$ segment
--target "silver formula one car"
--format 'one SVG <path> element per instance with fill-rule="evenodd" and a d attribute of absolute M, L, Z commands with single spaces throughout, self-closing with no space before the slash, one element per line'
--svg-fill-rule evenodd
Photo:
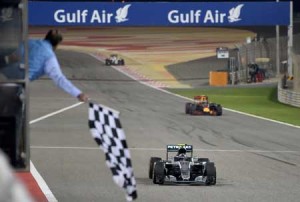
<path fill-rule="evenodd" d="M 201 158 L 193 157 L 193 146 L 185 144 L 178 144 L 176 145 L 167 145 L 167 153 L 166 160 L 162 160 L 162 158 L 158 157 L 151 157 L 149 165 L 149 178 L 152 179 L 154 184 L 175 183 L 197 184 L 208 185 L 216 185 L 216 168 L 214 162 L 210 162 L 208 158 Z M 171 155 L 175 153 L 178 155 Z"/>
<path fill-rule="evenodd" d="M 120 58 L 119 57 L 117 54 L 111 54 L 110 57 L 105 59 L 105 63 L 107 66 L 114 65 L 125 65 L 124 59 Z"/>

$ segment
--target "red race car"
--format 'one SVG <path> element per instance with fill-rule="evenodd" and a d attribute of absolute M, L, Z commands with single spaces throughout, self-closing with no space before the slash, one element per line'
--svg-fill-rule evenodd
<path fill-rule="evenodd" d="M 194 102 L 192 103 L 188 102 L 185 106 L 185 112 L 186 114 L 195 115 L 208 115 L 221 116 L 222 114 L 222 106 L 219 104 L 214 103 L 210 103 L 208 100 L 208 96 L 204 95 L 199 95 L 201 96 L 194 96 Z"/>

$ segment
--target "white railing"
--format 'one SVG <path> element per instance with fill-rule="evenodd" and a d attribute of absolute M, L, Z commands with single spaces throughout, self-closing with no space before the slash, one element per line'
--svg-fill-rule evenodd
<path fill-rule="evenodd" d="M 300 92 L 298 92 L 291 90 L 287 89 L 283 89 L 282 86 L 281 82 L 278 83 L 277 97 L 279 102 L 290 105 L 297 107 L 300 107 Z"/>

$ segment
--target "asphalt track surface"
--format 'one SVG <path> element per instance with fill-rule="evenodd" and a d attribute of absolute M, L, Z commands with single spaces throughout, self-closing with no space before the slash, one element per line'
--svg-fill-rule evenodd
<path fill-rule="evenodd" d="M 138 190 L 138 201 L 145 202 L 162 201 L 185 201 L 194 202 L 203 201 L 226 202 L 241 201 L 245 202 L 260 201 L 280 202 L 285 201 L 299 201 L 300 195 L 300 142 L 299 129 L 236 113 L 225 110 L 223 116 L 219 117 L 201 116 L 188 116 L 184 114 L 184 105 L 187 100 L 149 87 L 139 83 L 110 67 L 104 66 L 102 62 L 89 55 L 68 51 L 58 51 L 63 70 L 69 78 L 74 78 L 73 83 L 90 95 L 94 102 L 104 104 L 121 112 L 121 121 L 126 134 L 131 153 Z M 118 202 L 125 201 L 125 196 L 123 191 L 113 183 L 110 172 L 105 164 L 104 155 L 91 137 L 88 127 L 88 104 L 82 104 L 76 107 L 41 120 L 30 125 L 31 143 L 31 160 L 40 174 L 44 179 L 57 200 L 61 202 L 86 202 L 101 201 Z M 154 185 L 148 177 L 148 165 L 150 156 L 158 156 L 165 157 L 165 145 L 178 143 L 194 144 L 195 156 L 207 157 L 216 164 L 217 172 L 217 186 L 186 186 Z M 34 120 L 40 117 L 66 107 L 76 104 L 76 100 L 55 87 L 50 80 L 44 79 L 31 84 L 30 99 L 30 120 Z"/>

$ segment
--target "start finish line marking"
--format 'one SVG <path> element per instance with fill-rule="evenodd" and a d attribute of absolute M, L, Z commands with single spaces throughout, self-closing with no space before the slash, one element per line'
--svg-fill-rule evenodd
<path fill-rule="evenodd" d="M 217 150 L 203 149 L 193 149 L 193 151 L 202 152 L 224 152 L 231 153 L 238 152 L 257 153 L 300 153 L 300 151 L 284 150 L 231 150 L 221 149 Z M 49 146 L 32 146 L 29 148 L 34 149 L 67 149 L 86 150 L 99 150 L 99 147 L 67 147 Z M 137 148 L 131 147 L 130 150 L 137 151 L 164 151 L 167 149 L 165 148 Z"/>

